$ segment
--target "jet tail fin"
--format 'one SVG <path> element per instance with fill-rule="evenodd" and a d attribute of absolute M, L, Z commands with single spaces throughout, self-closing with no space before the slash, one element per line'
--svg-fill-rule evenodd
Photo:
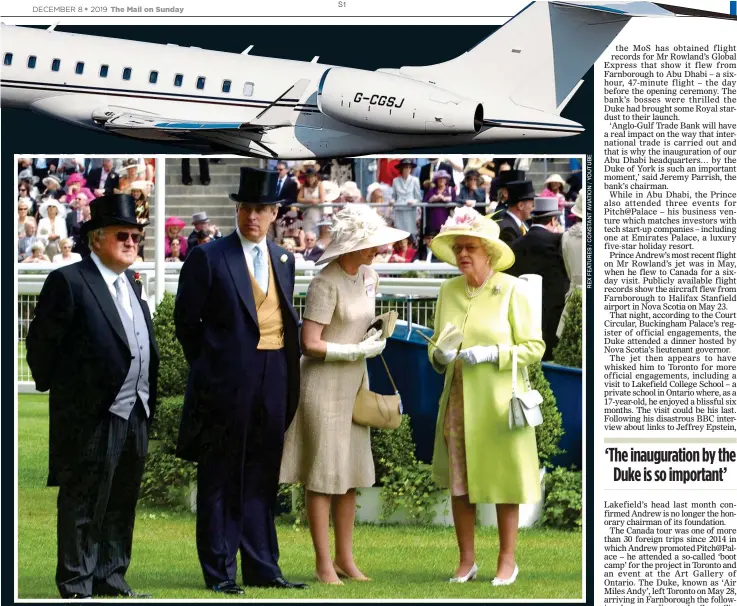
<path fill-rule="evenodd" d="M 402 67 L 399 73 L 410 78 L 432 83 L 451 90 L 475 91 L 474 99 L 484 103 L 487 116 L 494 113 L 493 107 L 506 99 L 516 105 L 551 114 L 559 114 L 583 76 L 633 16 L 670 16 L 674 13 L 649 2 L 628 2 L 590 5 L 551 1 L 547 2 L 533 2 L 474 48 L 454 59 L 437 65 L 421 67 Z M 493 78 L 479 79 L 479 74 L 490 67 Z"/>

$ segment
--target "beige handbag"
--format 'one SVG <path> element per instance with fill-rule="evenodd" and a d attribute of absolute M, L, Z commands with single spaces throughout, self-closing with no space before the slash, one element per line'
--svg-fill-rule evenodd
<path fill-rule="evenodd" d="M 395 429 L 400 426 L 403 409 L 400 395 L 382 354 L 381 359 L 396 395 L 384 395 L 373 392 L 361 386 L 355 401 L 352 417 L 353 422 L 359 425 L 382 429 Z"/>

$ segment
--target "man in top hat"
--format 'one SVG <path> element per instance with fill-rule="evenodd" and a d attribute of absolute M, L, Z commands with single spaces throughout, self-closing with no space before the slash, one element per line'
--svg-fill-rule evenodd
<path fill-rule="evenodd" d="M 197 212 L 192 215 L 192 221 L 193 229 L 187 240 L 187 250 L 191 251 L 196 246 L 209 235 L 212 240 L 220 239 L 223 235 L 217 227 L 211 226 L 206 211 Z"/>
<path fill-rule="evenodd" d="M 155 413 L 159 356 L 147 303 L 142 297 L 142 288 L 129 268 L 135 260 L 143 226 L 136 221 L 135 202 L 130 196 L 117 194 L 96 199 L 90 207 L 91 219 L 83 223 L 82 236 L 88 239 L 91 256 L 51 272 L 44 283 L 26 341 L 28 363 L 39 391 L 49 390 L 49 486 L 59 485 L 57 534 L 58 548 L 56 583 L 62 598 L 115 596 L 148 597 L 133 593 L 124 578 L 130 562 L 135 511 L 148 443 L 148 427 Z"/>
<path fill-rule="evenodd" d="M 500 232 L 500 239 L 508 245 L 528 233 L 528 226 L 524 223 L 530 219 L 534 205 L 535 194 L 532 181 L 528 180 L 512 181 L 507 184 L 508 195 L 509 195 L 505 211 L 499 222 Z"/>
<path fill-rule="evenodd" d="M 517 277 L 526 274 L 536 274 L 542 276 L 542 332 L 546 347 L 542 360 L 551 360 L 552 352 L 558 340 L 556 332 L 565 303 L 565 297 L 570 283 L 563 258 L 561 243 L 562 236 L 559 218 L 562 213 L 558 207 L 558 198 L 535 197 L 531 220 L 531 228 L 527 235 L 514 241 L 511 246 L 515 256 L 515 264 L 506 272 Z"/>
<path fill-rule="evenodd" d="M 307 585 L 285 581 L 278 563 L 278 548 L 274 520 L 284 435 L 295 414 L 298 402 L 300 373 L 297 316 L 292 305 L 295 276 L 294 256 L 265 237 L 278 212 L 272 197 L 271 172 L 242 167 L 239 192 L 230 196 L 237 208 L 237 230 L 230 235 L 191 251 L 181 271 L 175 309 L 176 333 L 190 367 L 177 450 L 178 456 L 198 463 L 197 521 L 196 538 L 198 554 L 206 586 L 217 593 L 242 594 L 243 590 L 236 582 L 236 558 L 240 551 L 242 581 L 245 586 L 288 588 L 303 588 Z"/>
<path fill-rule="evenodd" d="M 487 210 L 487 214 L 491 214 L 497 218 L 505 212 L 509 198 L 509 194 L 507 186 L 511 182 L 525 180 L 525 172 L 521 170 L 511 169 L 508 164 L 503 163 L 498 176 L 491 180 L 489 191 L 490 209 L 493 208 L 490 213 Z"/>

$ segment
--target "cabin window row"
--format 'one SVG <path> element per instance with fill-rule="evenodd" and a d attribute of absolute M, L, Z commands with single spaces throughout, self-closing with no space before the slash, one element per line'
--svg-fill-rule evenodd
<path fill-rule="evenodd" d="M 252 96 L 254 91 L 254 84 L 251 82 L 246 82 L 243 89 L 243 94 L 248 97 Z M 159 72 L 153 69 L 149 74 L 148 80 L 150 84 L 158 84 Z M 174 87 L 182 87 L 184 82 L 184 74 L 175 74 L 173 81 Z M 221 90 L 224 93 L 231 93 L 232 81 L 226 79 L 222 81 Z M 102 78 L 107 78 L 109 74 L 109 65 L 101 64 L 99 70 L 98 75 Z M 121 76 L 124 81 L 129 81 L 132 76 L 132 67 L 123 68 Z M 51 70 L 55 72 L 60 71 L 62 61 L 58 58 L 54 58 L 51 63 Z M 198 76 L 196 80 L 196 88 L 204 91 L 206 83 L 206 77 Z M 83 75 L 85 70 L 85 62 L 79 62 L 75 63 L 75 73 L 78 75 Z M 27 66 L 30 69 L 35 69 L 37 64 L 37 56 L 32 55 L 28 57 Z M 3 65 L 8 66 L 12 65 L 13 59 L 13 53 L 7 52 L 4 56 Z"/>

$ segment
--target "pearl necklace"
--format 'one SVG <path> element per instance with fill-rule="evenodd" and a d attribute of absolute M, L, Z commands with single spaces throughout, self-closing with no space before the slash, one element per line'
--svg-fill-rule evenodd
<path fill-rule="evenodd" d="M 479 287 L 470 287 L 467 280 L 465 283 L 465 291 L 466 295 L 469 299 L 473 299 L 477 297 L 483 290 L 491 278 L 494 274 L 494 272 L 490 271 L 489 275 Z"/>

